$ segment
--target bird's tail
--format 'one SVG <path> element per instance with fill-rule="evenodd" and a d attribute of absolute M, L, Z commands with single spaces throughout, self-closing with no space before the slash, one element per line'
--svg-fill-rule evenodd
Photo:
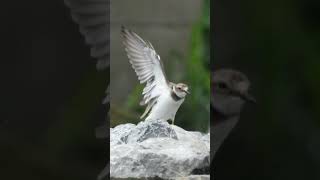
<path fill-rule="evenodd" d="M 156 99 L 152 99 L 151 102 L 149 102 L 144 112 L 141 116 L 140 119 L 142 119 L 149 113 L 152 108 L 156 103 L 157 102 Z"/>
<path fill-rule="evenodd" d="M 149 104 L 142 115 L 141 114 L 140 119 L 142 119 L 147 115 L 151 108 L 150 104 Z"/>

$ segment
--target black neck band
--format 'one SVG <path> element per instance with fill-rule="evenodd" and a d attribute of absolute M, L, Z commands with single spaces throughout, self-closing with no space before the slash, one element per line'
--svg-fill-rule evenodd
<path fill-rule="evenodd" d="M 178 100 L 184 99 L 176 95 L 176 94 L 172 89 L 171 93 L 171 97 L 176 101 L 180 101 Z"/>

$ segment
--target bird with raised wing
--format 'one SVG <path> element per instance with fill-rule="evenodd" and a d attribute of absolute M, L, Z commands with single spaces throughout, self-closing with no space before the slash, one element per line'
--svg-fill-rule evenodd
<path fill-rule="evenodd" d="M 124 39 L 123 43 L 128 57 L 131 64 L 136 73 L 141 84 L 146 84 L 142 92 L 143 98 L 139 105 L 147 105 L 145 111 L 140 118 L 142 119 L 146 116 L 145 120 L 162 120 L 164 121 L 171 120 L 173 125 L 174 123 L 175 115 L 181 105 L 184 101 L 187 94 L 189 94 L 189 89 L 187 85 L 183 83 L 178 83 L 176 84 L 167 80 L 162 62 L 159 56 L 150 42 L 144 40 L 139 36 L 135 33 L 129 30 L 122 26 L 122 35 Z"/>

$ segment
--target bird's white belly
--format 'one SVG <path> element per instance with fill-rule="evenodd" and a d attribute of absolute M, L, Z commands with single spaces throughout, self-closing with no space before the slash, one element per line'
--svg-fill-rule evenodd
<path fill-rule="evenodd" d="M 160 96 L 157 102 L 157 103 L 152 109 L 146 120 L 160 120 L 158 119 L 165 120 L 174 119 L 176 113 L 180 106 L 184 100 L 185 99 L 182 99 L 178 101 L 176 101 L 172 99 L 170 94 L 165 94 L 161 96 Z"/>

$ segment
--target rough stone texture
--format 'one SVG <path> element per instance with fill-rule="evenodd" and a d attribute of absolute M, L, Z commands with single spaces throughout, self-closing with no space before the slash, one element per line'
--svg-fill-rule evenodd
<path fill-rule="evenodd" d="M 181 177 L 176 177 L 173 179 L 178 180 L 210 180 L 210 175 L 189 175 L 191 176 Z M 111 178 L 111 180 L 140 180 L 143 178 Z M 154 178 L 145 178 L 148 180 L 163 180 L 163 179 L 156 177 Z"/>
<path fill-rule="evenodd" d="M 141 122 L 137 125 L 131 124 L 123 124 L 111 129 L 110 146 L 111 144 L 110 155 L 110 176 L 116 178 L 140 178 L 145 177 L 176 178 L 184 178 L 192 174 L 200 174 L 194 172 L 201 172 L 201 174 L 209 174 L 208 170 L 210 165 L 210 134 L 206 134 L 204 135 L 199 132 L 194 132 L 186 131 L 178 126 L 170 125 L 166 122 L 162 121 L 147 121 L 145 122 Z M 191 180 L 197 178 L 204 179 L 208 176 L 190 176 Z"/>

